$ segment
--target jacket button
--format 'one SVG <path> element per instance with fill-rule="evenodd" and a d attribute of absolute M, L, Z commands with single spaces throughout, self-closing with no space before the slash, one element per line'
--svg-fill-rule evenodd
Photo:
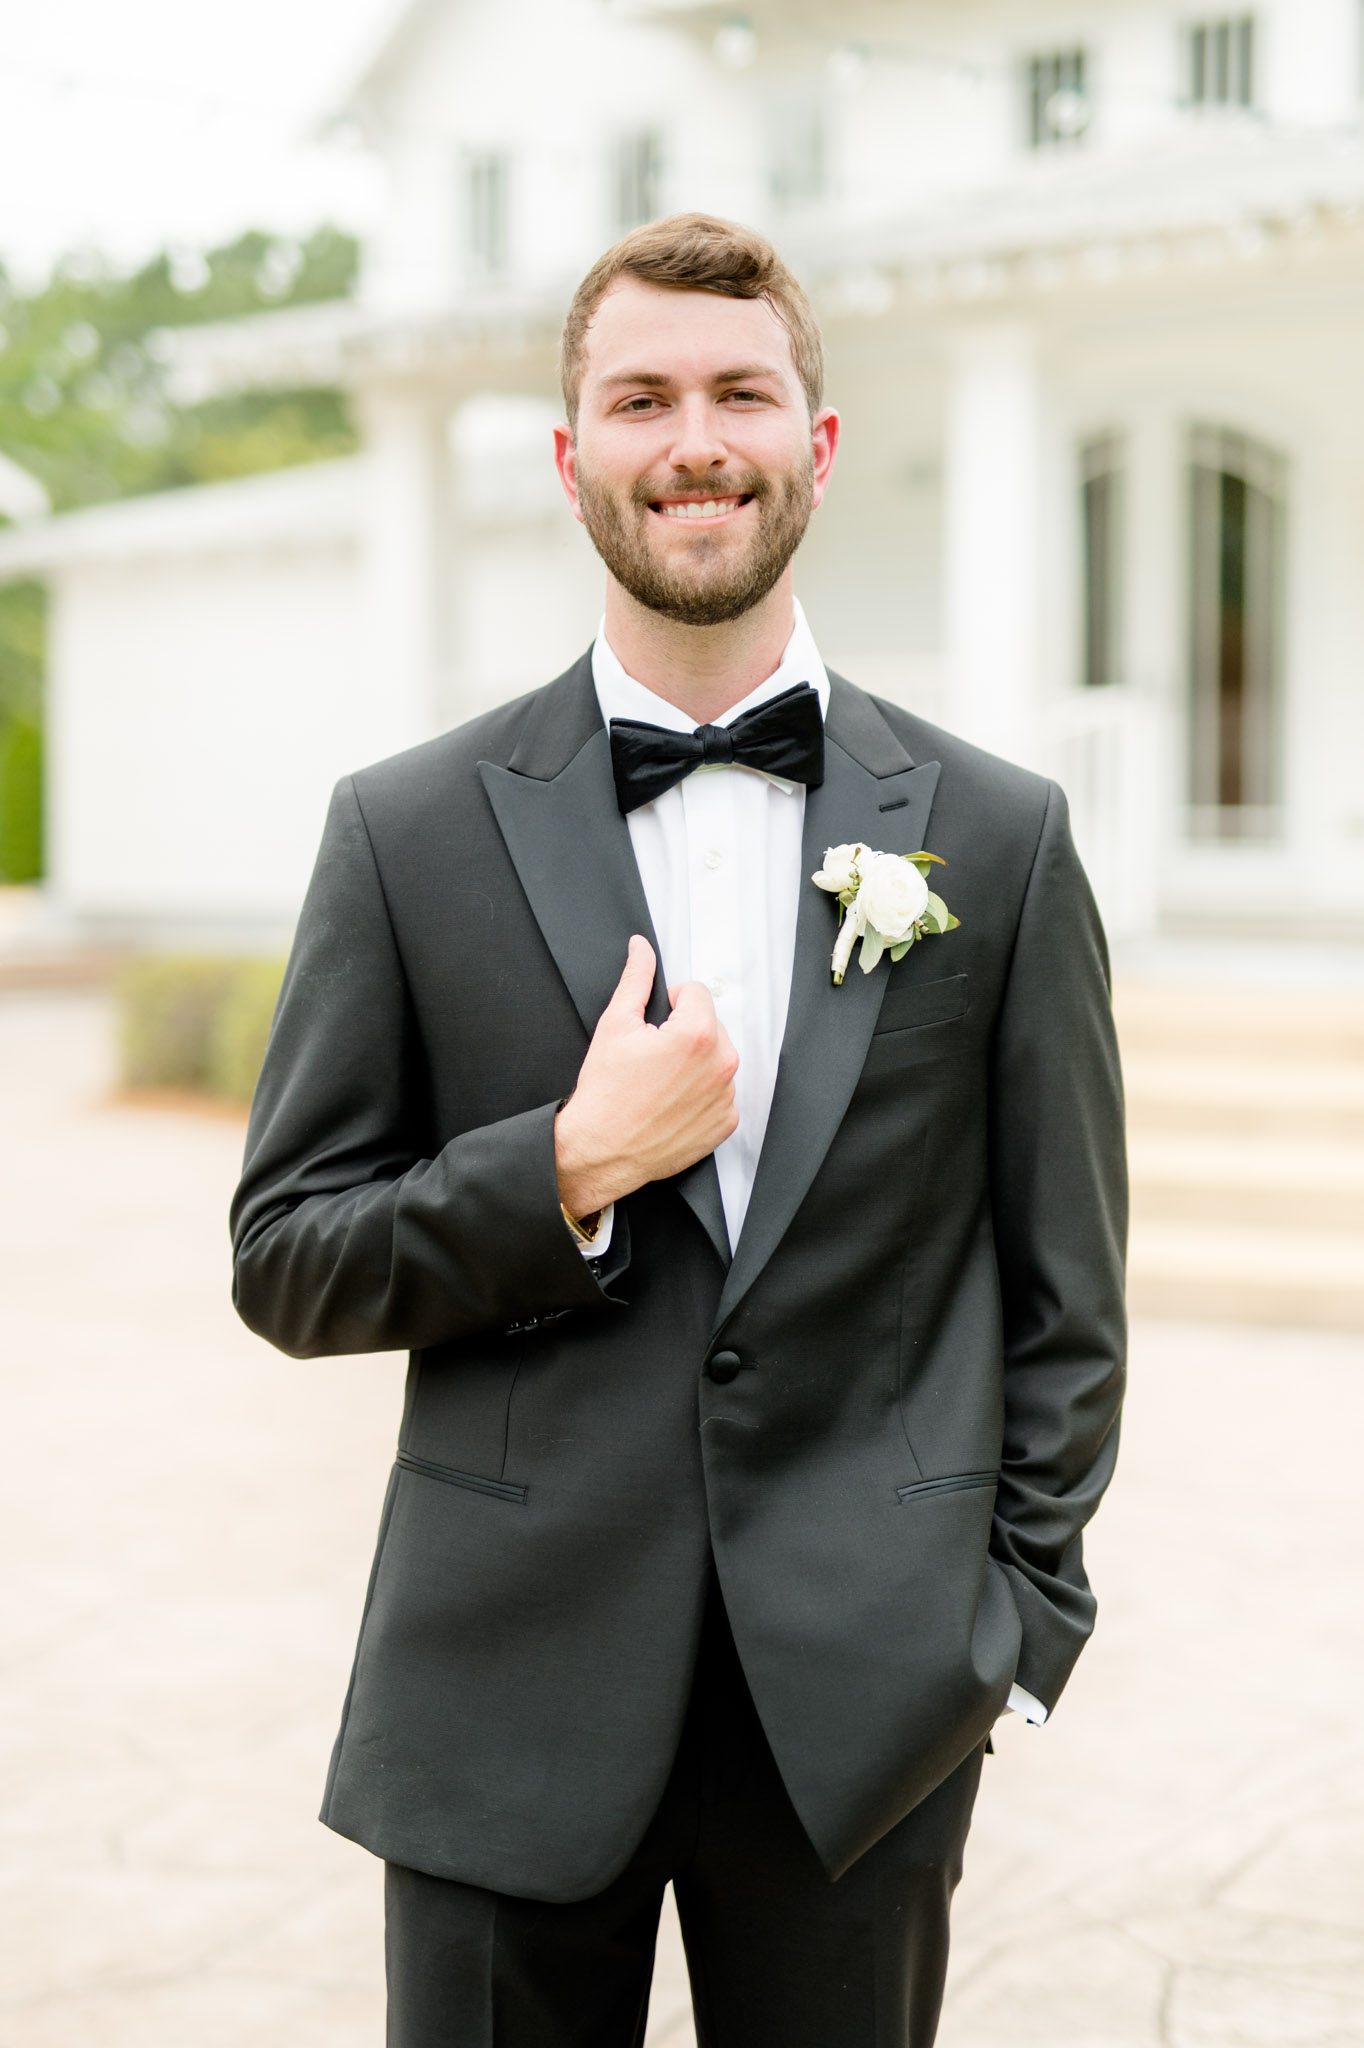
<path fill-rule="evenodd" d="M 723 1350 L 714 1354 L 709 1360 L 707 1366 L 707 1373 L 712 1382 L 719 1384 L 727 1384 L 735 1378 L 742 1368 L 742 1360 L 738 1354 L 730 1350 Z"/>

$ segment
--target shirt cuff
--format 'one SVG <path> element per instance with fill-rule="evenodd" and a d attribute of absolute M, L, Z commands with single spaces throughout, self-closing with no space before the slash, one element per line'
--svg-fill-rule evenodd
<path fill-rule="evenodd" d="M 602 1257 L 610 1247 L 613 1229 L 614 1207 L 613 1202 L 602 1210 L 596 1231 L 592 1237 L 581 1240 L 578 1247 L 584 1259 L 594 1259 Z"/>
<path fill-rule="evenodd" d="M 1006 1705 L 1006 1710 L 1020 1715 L 1031 1724 L 1041 1725 L 1047 1720 L 1049 1710 L 1031 1694 L 1015 1683 L 1011 1686 Z"/>

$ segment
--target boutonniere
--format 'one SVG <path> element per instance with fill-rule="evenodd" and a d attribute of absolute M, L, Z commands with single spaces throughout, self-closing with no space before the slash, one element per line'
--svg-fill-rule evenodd
<path fill-rule="evenodd" d="M 941 898 L 928 887 L 927 877 L 932 864 L 945 865 L 941 858 L 923 851 L 903 856 L 879 852 L 859 842 L 827 848 L 822 867 L 811 878 L 818 887 L 839 897 L 840 928 L 831 963 L 834 984 L 841 984 L 857 939 L 861 939 L 860 965 L 864 974 L 870 973 L 887 950 L 895 962 L 920 938 L 945 933 L 960 926 Z"/>

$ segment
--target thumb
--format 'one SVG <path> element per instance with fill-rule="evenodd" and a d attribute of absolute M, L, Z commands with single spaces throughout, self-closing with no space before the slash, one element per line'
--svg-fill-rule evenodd
<path fill-rule="evenodd" d="M 646 938 L 637 934 L 630 939 L 625 967 L 608 1006 L 609 1010 L 623 1017 L 641 1021 L 652 990 L 656 964 L 654 950 Z"/>

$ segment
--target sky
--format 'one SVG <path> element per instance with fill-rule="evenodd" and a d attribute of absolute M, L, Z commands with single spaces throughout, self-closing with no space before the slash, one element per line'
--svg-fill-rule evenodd
<path fill-rule="evenodd" d="M 66 250 L 98 248 L 120 266 L 135 264 L 163 246 L 207 247 L 251 226 L 295 234 L 327 220 L 362 230 L 374 217 L 381 195 L 378 168 L 355 141 L 311 139 L 307 130 L 336 104 L 402 0 L 95 0 L 0 0 L 0 262 L 24 281 L 37 281 Z"/>

